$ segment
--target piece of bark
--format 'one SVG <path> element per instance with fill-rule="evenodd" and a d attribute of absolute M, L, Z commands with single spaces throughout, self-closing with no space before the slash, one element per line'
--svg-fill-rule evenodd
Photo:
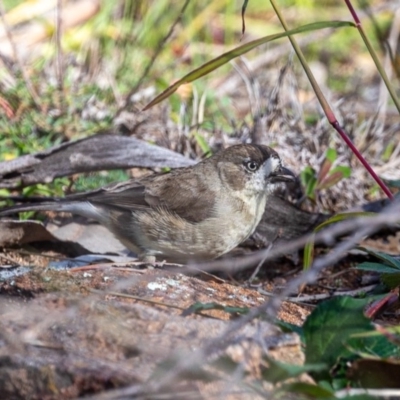
<path fill-rule="evenodd" d="M 195 161 L 187 158 L 180 154 L 158 146 L 149 144 L 135 138 L 106 133 L 96 135 L 73 142 L 65 143 L 31 155 L 22 156 L 16 159 L 0 163 L 0 188 L 14 189 L 40 183 L 48 183 L 59 177 L 72 175 L 76 173 L 138 167 L 151 168 L 168 167 L 175 168 L 193 165 Z"/>
<path fill-rule="evenodd" d="M 7 247 L 29 243 L 36 241 L 51 241 L 57 239 L 39 222 L 33 221 L 0 220 L 0 247 Z"/>
<path fill-rule="evenodd" d="M 70 240 L 58 237 L 43 226 L 41 222 L 29 220 L 24 221 L 12 220 L 0 220 L 0 248 L 19 247 L 28 244 L 39 242 L 43 244 L 57 243 L 57 252 L 73 257 L 85 254 L 89 252 L 79 241 Z M 82 240 L 83 244 L 88 243 L 88 240 Z M 110 247 L 104 246 L 104 247 L 107 251 Z M 110 232 L 109 237 L 113 235 Z M 110 246 L 114 245 L 113 241 Z"/>

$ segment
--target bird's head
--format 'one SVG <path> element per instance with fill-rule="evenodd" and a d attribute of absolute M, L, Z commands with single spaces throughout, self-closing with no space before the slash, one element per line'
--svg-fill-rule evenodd
<path fill-rule="evenodd" d="M 252 144 L 243 144 L 229 147 L 218 154 L 216 159 L 218 171 L 222 181 L 234 190 L 255 193 L 272 192 L 276 183 L 293 181 L 295 178 L 294 174 L 288 169 L 282 166 L 281 160 L 277 152 L 268 146 Z"/>

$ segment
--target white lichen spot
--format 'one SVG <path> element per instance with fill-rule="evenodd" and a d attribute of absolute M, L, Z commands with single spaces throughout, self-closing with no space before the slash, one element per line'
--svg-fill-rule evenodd
<path fill-rule="evenodd" d="M 166 284 L 173 287 L 178 286 L 181 284 L 177 281 L 172 279 L 168 279 L 167 281 L 166 279 Z"/>
<path fill-rule="evenodd" d="M 167 286 L 164 284 L 163 284 L 156 282 L 151 282 L 147 284 L 147 288 L 150 290 L 161 290 L 165 291 L 167 290 Z"/>

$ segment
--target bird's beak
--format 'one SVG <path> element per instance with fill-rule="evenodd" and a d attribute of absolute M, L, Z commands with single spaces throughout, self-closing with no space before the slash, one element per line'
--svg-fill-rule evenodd
<path fill-rule="evenodd" d="M 270 181 L 274 183 L 277 182 L 290 182 L 295 181 L 296 177 L 292 171 L 287 168 L 281 166 L 274 172 L 270 175 Z"/>

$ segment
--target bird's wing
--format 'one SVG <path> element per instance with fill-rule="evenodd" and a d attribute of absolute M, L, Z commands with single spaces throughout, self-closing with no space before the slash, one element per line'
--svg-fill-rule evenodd
<path fill-rule="evenodd" d="M 181 169 L 172 171 L 166 174 L 156 174 L 138 181 L 131 180 L 108 186 L 93 192 L 86 194 L 85 199 L 94 203 L 130 210 L 149 209 L 161 207 L 179 216 L 184 219 L 194 223 L 200 222 L 213 215 L 214 209 L 215 194 L 210 189 L 204 181 L 204 177 L 200 174 L 193 174 L 191 169 L 185 170 Z"/>

